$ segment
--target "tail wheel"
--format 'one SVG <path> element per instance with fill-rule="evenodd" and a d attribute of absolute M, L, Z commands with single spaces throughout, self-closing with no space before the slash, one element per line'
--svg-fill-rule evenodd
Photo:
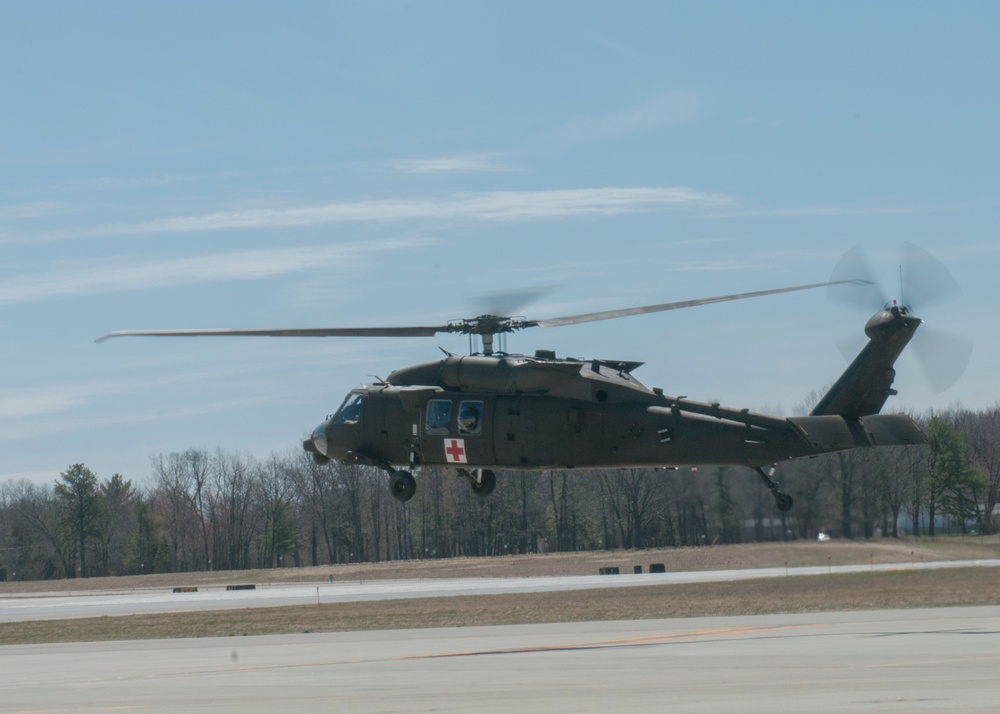
<path fill-rule="evenodd" d="M 389 483 L 390 492 L 393 497 L 402 502 L 406 502 L 414 496 L 416 488 L 416 483 L 414 478 L 411 473 L 407 471 L 400 470 L 391 472 Z"/>
<path fill-rule="evenodd" d="M 496 476 L 493 470 L 482 470 L 479 478 L 472 476 L 470 480 L 473 492 L 482 497 L 490 495 L 494 490 L 496 486 Z"/>

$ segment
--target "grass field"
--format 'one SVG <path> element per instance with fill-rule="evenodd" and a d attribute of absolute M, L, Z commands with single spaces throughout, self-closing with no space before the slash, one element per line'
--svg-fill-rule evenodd
<path fill-rule="evenodd" d="M 1000 605 L 1000 570 L 988 566 L 931 571 L 907 569 L 909 563 L 942 560 L 979 560 L 1000 558 L 1000 540 L 993 538 L 945 538 L 932 540 L 763 544 L 618 552 L 578 553 L 382 563 L 218 573 L 178 574 L 33 583 L 0 583 L 0 596 L 105 590 L 150 589 L 189 585 L 218 585 L 228 583 L 301 583 L 385 579 L 463 577 L 517 577 L 596 574 L 599 567 L 616 566 L 629 573 L 634 565 L 664 564 L 669 571 L 881 563 L 900 563 L 900 570 L 840 575 L 801 576 L 708 584 L 685 584 L 548 593 L 437 598 L 137 616 L 109 617 L 44 622 L 0 623 L 0 644 L 189 637 L 222 637 L 267 634 L 603 620 L 974 605 Z"/>

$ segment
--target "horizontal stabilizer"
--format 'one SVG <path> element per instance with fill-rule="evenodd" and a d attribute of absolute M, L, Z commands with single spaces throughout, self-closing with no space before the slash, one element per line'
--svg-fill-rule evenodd
<path fill-rule="evenodd" d="M 819 451 L 833 451 L 857 447 L 923 444 L 927 442 L 927 437 L 918 426 L 909 416 L 900 414 L 874 415 L 854 420 L 847 420 L 837 415 L 819 416 L 791 417 L 787 420 L 801 431 L 813 448 Z"/>
<path fill-rule="evenodd" d="M 865 431 L 870 445 L 877 446 L 924 444 L 928 442 L 927 436 L 909 416 L 902 414 L 881 414 L 866 417 L 860 420 Z"/>

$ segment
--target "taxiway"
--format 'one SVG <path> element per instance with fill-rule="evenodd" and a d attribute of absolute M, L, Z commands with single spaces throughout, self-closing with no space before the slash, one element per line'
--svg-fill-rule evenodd
<path fill-rule="evenodd" d="M 995 712 L 1000 695 L 1000 607 L 934 609 L 413 630 L 231 638 L 8 646 L 0 647 L 0 707 L 5 711 L 288 712 L 511 712 L 653 711 L 712 712 Z"/>

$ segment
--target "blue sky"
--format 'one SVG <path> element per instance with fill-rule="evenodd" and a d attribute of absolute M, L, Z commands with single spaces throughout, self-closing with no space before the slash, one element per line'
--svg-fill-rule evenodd
<path fill-rule="evenodd" d="M 35 3 L 6 4 L 0 26 L 0 359 L 0 477 L 51 482 L 72 463 L 145 482 L 151 456 L 196 447 L 266 455 L 293 450 L 351 388 L 399 367 L 466 350 L 466 339 L 133 339 L 94 344 L 95 337 L 120 329 L 347 326 L 438 323 L 477 314 L 487 292 L 545 288 L 524 314 L 537 318 L 825 281 L 848 248 L 863 243 L 892 292 L 900 241 L 915 243 L 944 261 L 964 288 L 964 299 L 927 308 L 928 325 L 975 337 L 974 359 L 959 383 L 935 395 L 905 354 L 889 408 L 920 410 L 993 406 L 998 400 L 996 319 L 1000 169 L 1000 94 L 996 90 L 1000 9 L 995 3 L 429 2 L 331 3 Z M 789 414 L 845 369 L 837 341 L 862 329 L 868 314 L 829 301 L 822 290 L 511 336 L 508 350 L 646 361 L 636 377 L 669 393 Z"/>

